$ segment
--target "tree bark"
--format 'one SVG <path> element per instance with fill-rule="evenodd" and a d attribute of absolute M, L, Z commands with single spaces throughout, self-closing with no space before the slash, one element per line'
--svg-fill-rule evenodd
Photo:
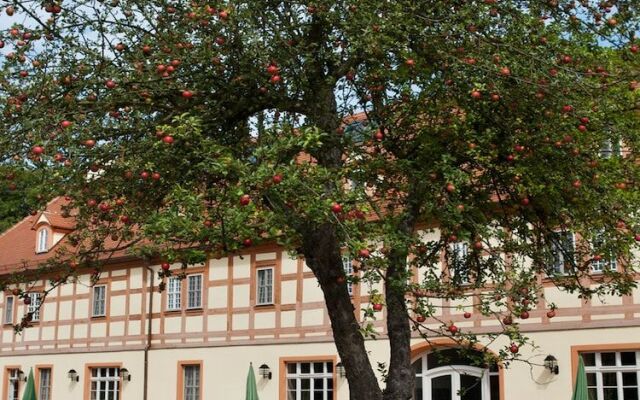
<path fill-rule="evenodd" d="M 303 251 L 307 264 L 314 273 L 322 289 L 331 323 L 335 344 L 346 371 L 350 394 L 352 400 L 382 400 L 382 393 L 370 362 L 365 346 L 365 340 L 359 329 L 360 327 L 354 313 L 354 308 L 347 290 L 347 286 L 343 280 L 344 274 L 340 249 L 334 226 L 327 223 L 317 227 L 304 236 Z"/>

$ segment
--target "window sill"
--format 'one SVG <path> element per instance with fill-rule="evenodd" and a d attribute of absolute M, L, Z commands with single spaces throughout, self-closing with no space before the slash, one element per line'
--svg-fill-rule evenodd
<path fill-rule="evenodd" d="M 104 315 L 95 315 L 91 316 L 92 321 L 93 320 L 97 320 L 106 319 L 106 314 Z"/>
<path fill-rule="evenodd" d="M 171 310 L 166 310 L 165 309 L 164 314 L 180 314 L 182 311 L 182 309 L 173 309 Z"/>
<path fill-rule="evenodd" d="M 197 308 L 190 308 L 185 310 L 186 313 L 189 314 L 200 314 L 203 312 L 203 308 L 201 307 Z"/>
<path fill-rule="evenodd" d="M 253 307 L 257 310 L 271 310 L 275 309 L 275 303 L 270 303 L 268 304 L 257 304 Z"/>

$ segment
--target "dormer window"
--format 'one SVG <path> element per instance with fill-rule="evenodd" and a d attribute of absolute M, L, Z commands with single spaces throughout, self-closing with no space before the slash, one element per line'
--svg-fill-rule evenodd
<path fill-rule="evenodd" d="M 36 249 L 37 249 L 36 253 L 43 253 L 48 251 L 49 250 L 48 241 L 49 237 L 48 239 L 49 234 L 48 229 L 44 228 L 38 232 L 37 239 L 37 245 Z"/>

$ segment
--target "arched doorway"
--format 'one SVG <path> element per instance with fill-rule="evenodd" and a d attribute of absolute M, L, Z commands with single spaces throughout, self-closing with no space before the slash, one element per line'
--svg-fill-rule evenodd
<path fill-rule="evenodd" d="M 488 368 L 484 368 L 474 365 L 473 357 L 466 357 L 462 355 L 455 349 L 448 349 L 444 350 L 433 350 L 423 353 L 413 360 L 413 368 L 416 379 L 416 388 L 414 394 L 414 400 L 500 400 L 500 381 L 499 370 L 495 365 Z"/>

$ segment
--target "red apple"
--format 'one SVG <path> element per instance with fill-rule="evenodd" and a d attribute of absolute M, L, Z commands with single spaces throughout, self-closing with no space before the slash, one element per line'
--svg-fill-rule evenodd
<path fill-rule="evenodd" d="M 426 321 L 426 317 L 422 315 L 418 315 L 416 318 L 416 321 L 419 323 L 424 323 Z"/>
<path fill-rule="evenodd" d="M 31 298 L 29 297 L 25 297 L 23 301 L 25 305 L 30 305 L 31 303 Z"/>
<path fill-rule="evenodd" d="M 163 262 L 161 265 L 162 270 L 166 270 L 165 271 L 169 270 L 171 266 L 170 263 L 166 262 Z"/>
<path fill-rule="evenodd" d="M 341 213 L 342 211 L 342 206 L 340 204 L 336 203 L 334 203 L 331 207 L 331 211 L 334 213 Z"/>
<path fill-rule="evenodd" d="M 167 144 L 172 144 L 174 142 L 174 138 L 171 136 L 169 135 L 162 137 L 162 141 Z"/>
<path fill-rule="evenodd" d="M 270 78 L 270 82 L 274 84 L 281 82 L 281 78 L 280 75 L 276 75 L 278 74 L 274 75 Z"/>
<path fill-rule="evenodd" d="M 407 59 L 405 62 L 405 64 L 409 67 L 414 67 L 415 65 L 415 60 L 411 59 Z"/>
<path fill-rule="evenodd" d="M 638 52 L 640 49 L 640 47 L 638 45 L 634 44 L 633 43 L 630 47 L 630 51 L 633 53 L 638 53 Z"/>
<path fill-rule="evenodd" d="M 502 67 L 500 70 L 500 74 L 503 76 L 510 76 L 511 72 L 509 68 L 507 67 Z"/>
<path fill-rule="evenodd" d="M 283 178 L 282 175 L 278 174 L 277 174 L 272 177 L 272 181 L 274 184 L 278 184 L 282 182 Z"/>
<path fill-rule="evenodd" d="M 481 92 L 477 90 L 473 90 L 471 93 L 471 97 L 474 99 L 480 99 L 482 96 Z"/>
<path fill-rule="evenodd" d="M 472 314 L 469 312 L 465 312 L 463 315 L 465 319 L 467 319 L 471 318 Z"/>
<path fill-rule="evenodd" d="M 505 316 L 502 321 L 504 325 L 511 325 L 513 324 L 513 320 L 511 316 Z"/>
<path fill-rule="evenodd" d="M 520 318 L 523 319 L 527 319 L 531 316 L 530 315 L 528 311 L 522 311 L 520 314 Z"/>
<path fill-rule="evenodd" d="M 640 242 L 640 234 L 635 234 L 634 238 L 636 242 L 637 241 Z"/>
<path fill-rule="evenodd" d="M 251 239 L 248 238 L 243 241 L 243 245 L 246 247 L 248 247 L 252 246 L 253 243 Z"/>
<path fill-rule="evenodd" d="M 160 180 L 161 176 L 161 174 L 157 172 L 153 172 L 151 176 L 153 180 L 157 181 Z"/>
<path fill-rule="evenodd" d="M 193 92 L 192 92 L 188 90 L 183 90 L 181 94 L 182 97 L 186 99 L 191 99 L 193 96 Z"/>
<path fill-rule="evenodd" d="M 452 324 L 450 325 L 449 325 L 447 329 L 450 333 L 455 335 L 458 331 L 458 327 L 456 325 Z"/>
<path fill-rule="evenodd" d="M 372 306 L 373 310 L 376 311 L 381 311 L 383 309 L 383 305 L 379 303 L 374 303 Z"/>
<path fill-rule="evenodd" d="M 37 156 L 43 154 L 44 152 L 44 148 L 40 146 L 34 146 L 32 149 L 32 153 Z"/>
<path fill-rule="evenodd" d="M 116 87 L 117 86 L 116 82 L 110 79 L 105 82 L 105 86 L 109 89 L 112 89 Z"/>
<path fill-rule="evenodd" d="M 370 256 L 370 251 L 367 249 L 360 249 L 358 255 L 362 258 L 369 258 Z"/>
<path fill-rule="evenodd" d="M 84 145 L 88 148 L 92 148 L 94 147 L 96 143 L 95 140 L 91 139 L 87 139 L 84 143 Z"/>
<path fill-rule="evenodd" d="M 509 348 L 509 351 L 514 354 L 518 353 L 519 351 L 519 347 L 514 343 L 512 343 Z"/>
<path fill-rule="evenodd" d="M 223 20 L 226 20 L 228 17 L 228 12 L 225 10 L 221 10 L 218 12 L 218 16 Z"/>
<path fill-rule="evenodd" d="M 550 317 L 550 319 L 555 317 L 556 315 L 556 314 L 555 310 L 551 310 L 546 313 L 546 315 L 549 319 Z"/>
<path fill-rule="evenodd" d="M 250 205 L 251 200 L 250 196 L 247 194 L 245 194 L 240 197 L 240 205 L 245 206 L 247 206 L 249 203 Z"/>
<path fill-rule="evenodd" d="M 447 192 L 451 193 L 455 191 L 456 189 L 455 185 L 452 183 L 448 183 L 447 182 L 446 187 Z"/>

